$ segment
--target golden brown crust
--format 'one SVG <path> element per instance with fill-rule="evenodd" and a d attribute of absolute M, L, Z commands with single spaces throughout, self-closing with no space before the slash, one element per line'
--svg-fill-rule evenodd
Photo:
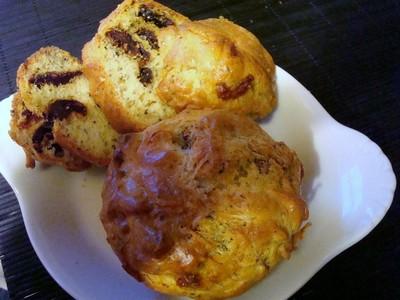
<path fill-rule="evenodd" d="M 153 1 L 125 1 L 102 22 L 96 35 L 84 48 L 82 54 L 84 67 L 83 71 L 89 79 L 91 91 L 96 101 L 102 108 L 114 128 L 120 132 L 139 131 L 159 121 L 170 117 L 187 108 L 223 108 L 258 118 L 264 117 L 272 111 L 276 105 L 275 66 L 271 57 L 255 36 L 243 28 L 225 19 L 210 19 L 193 22 L 181 15 Z M 143 5 L 169 17 L 172 25 L 158 28 L 140 17 L 140 8 Z M 148 31 L 156 41 L 156 48 L 137 33 L 141 30 Z M 141 78 L 144 69 L 145 78 Z"/>
<path fill-rule="evenodd" d="M 193 108 L 221 108 L 228 109 L 255 117 L 263 117 L 272 111 L 276 104 L 275 81 L 275 65 L 271 57 L 254 35 L 243 28 L 225 19 L 220 18 L 203 20 L 185 23 L 177 27 L 171 27 L 164 31 L 160 37 L 160 42 L 168 45 L 169 51 L 164 61 L 164 67 L 160 76 L 160 81 L 157 87 L 157 93 L 161 100 L 180 111 L 188 107 Z"/>
<path fill-rule="evenodd" d="M 187 111 L 150 127 L 141 133 L 128 134 L 122 137 L 109 168 L 103 191 L 103 205 L 101 217 L 109 242 L 120 259 L 125 270 L 139 280 L 158 291 L 174 295 L 183 295 L 200 299 L 220 299 L 240 294 L 265 276 L 280 261 L 289 257 L 301 235 L 303 222 L 308 216 L 307 207 L 300 194 L 302 166 L 295 153 L 282 143 L 274 142 L 252 119 L 223 110 L 205 110 L 201 111 Z"/>
<path fill-rule="evenodd" d="M 31 168 L 35 168 L 35 160 L 47 164 L 53 164 L 61 166 L 71 171 L 80 171 L 88 168 L 91 164 L 72 154 L 67 149 L 62 149 L 62 154 L 56 154 L 56 149 L 49 146 L 56 141 L 51 141 L 42 147 L 40 152 L 36 151 L 33 141 L 33 137 L 35 133 L 45 122 L 44 118 L 40 116 L 33 117 L 28 119 L 25 114 L 30 111 L 25 106 L 21 96 L 18 92 L 13 98 L 12 107 L 12 117 L 10 123 L 10 129 L 9 133 L 11 138 L 22 147 L 26 155 L 26 167 Z"/>

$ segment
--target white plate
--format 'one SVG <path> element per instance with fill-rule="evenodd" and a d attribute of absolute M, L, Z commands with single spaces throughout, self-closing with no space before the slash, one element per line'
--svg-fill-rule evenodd
<path fill-rule="evenodd" d="M 267 278 L 244 294 L 239 299 L 286 299 L 303 285 L 323 266 L 335 256 L 367 235 L 383 217 L 391 204 L 396 184 L 396 180 L 390 163 L 379 147 L 365 136 L 336 122 L 303 86 L 282 69 L 278 68 L 277 75 L 279 98 L 279 107 L 262 125 L 275 139 L 283 141 L 297 151 L 305 166 L 305 181 L 303 193 L 309 204 L 311 227 L 306 233 L 305 238 L 289 261 L 282 262 Z M 104 232 L 98 217 L 101 205 L 101 192 L 104 170 L 94 169 L 79 173 L 70 173 L 58 167 L 28 169 L 24 168 L 24 155 L 22 149 L 12 142 L 7 133 L 11 98 L 0 102 L 0 171 L 13 188 L 19 201 L 27 231 L 34 248 L 44 266 L 58 283 L 76 299 L 161 299 L 165 298 L 137 282 L 123 271 L 118 260 L 106 242 Z"/>

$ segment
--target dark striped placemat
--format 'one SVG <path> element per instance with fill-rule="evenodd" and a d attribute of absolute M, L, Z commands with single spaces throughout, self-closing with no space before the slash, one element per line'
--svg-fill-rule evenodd
<path fill-rule="evenodd" d="M 368 1 L 359 0 L 313 1 L 220 0 L 198 1 L 171 0 L 162 2 L 194 19 L 223 15 L 252 31 L 270 51 L 276 62 L 303 83 L 338 121 L 363 132 L 379 144 L 392 161 L 396 174 L 400 171 L 400 21 L 400 6 L 398 0 Z M 81 47 L 95 32 L 99 20 L 108 14 L 119 1 L 115 0 L 84 1 L 80 0 L 19 0 L 1 0 L 0 5 L 0 100 L 15 91 L 15 73 L 18 66 L 27 56 L 42 46 L 53 44 L 79 55 Z M 368 237 L 336 258 L 324 268 L 299 291 L 294 295 L 292 299 L 400 299 L 400 219 L 400 201 L 397 193 L 393 204 L 386 217 Z M 0 252 L 11 299 L 63 299 L 69 297 L 49 276 L 37 258 L 28 240 L 15 196 L 0 176 Z"/>
<path fill-rule="evenodd" d="M 12 190 L 2 176 L 0 178 L 0 256 L 10 295 L 14 299 L 30 298 L 41 299 L 48 299 L 52 298 L 63 299 L 68 299 L 69 297 L 54 281 L 42 266 L 33 249 L 28 239 L 21 215 L 18 203 Z"/>

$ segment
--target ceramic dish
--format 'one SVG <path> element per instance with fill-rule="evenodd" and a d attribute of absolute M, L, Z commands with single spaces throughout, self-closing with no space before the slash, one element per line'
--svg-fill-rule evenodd
<path fill-rule="evenodd" d="M 305 179 L 303 193 L 309 204 L 311 226 L 291 259 L 282 263 L 264 280 L 238 298 L 243 299 L 286 299 L 302 286 L 323 266 L 335 256 L 367 235 L 383 217 L 392 202 L 396 181 L 390 162 L 377 145 L 362 134 L 336 122 L 304 87 L 285 71 L 277 68 L 277 77 L 279 105 L 276 111 L 260 124 L 276 139 L 283 141 L 297 152 L 305 167 Z M 0 102 L 0 171 L 13 188 L 19 201 L 27 231 L 33 246 L 43 264 L 58 283 L 76 299 L 168 299 L 137 282 L 123 271 L 118 260 L 106 242 L 104 232 L 98 216 L 101 205 L 101 191 L 105 170 L 92 168 L 86 172 L 70 173 L 58 167 L 38 167 L 34 170 L 26 169 L 24 153 L 7 135 L 11 97 Z"/>

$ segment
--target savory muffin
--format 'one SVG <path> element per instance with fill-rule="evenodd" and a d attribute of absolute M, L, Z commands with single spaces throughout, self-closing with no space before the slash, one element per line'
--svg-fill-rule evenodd
<path fill-rule="evenodd" d="M 160 292 L 175 295 L 182 295 L 200 299 L 218 299 L 238 295 L 263 278 L 280 261 L 290 256 L 303 232 L 302 223 L 308 218 L 308 210 L 299 192 L 303 175 L 302 165 L 294 152 L 281 142 L 275 142 L 250 118 L 224 110 L 186 111 L 152 126 L 140 133 L 133 133 L 122 136 L 110 164 L 102 195 L 103 199 L 101 218 L 110 244 L 122 263 L 123 268 L 138 280 Z"/>
<path fill-rule="evenodd" d="M 275 85 L 275 66 L 271 57 L 255 36 L 243 28 L 223 18 L 193 21 L 156 2 L 143 0 L 133 1 L 126 0 L 109 16 L 102 22 L 96 35 L 84 48 L 82 52 L 84 71 L 90 82 L 90 88 L 96 102 L 100 105 L 114 128 L 120 132 L 139 131 L 159 121 L 170 117 L 187 108 L 224 108 L 255 117 L 263 117 L 272 111 L 276 104 Z"/>
<path fill-rule="evenodd" d="M 46 126 L 47 136 L 51 136 L 54 144 L 61 150 L 57 152 L 57 161 L 67 160 L 64 156 L 66 150 L 74 156 L 93 164 L 101 166 L 107 166 L 110 160 L 119 134 L 112 128 L 104 114 L 90 95 L 88 82 L 82 72 L 82 66 L 79 60 L 66 51 L 56 47 L 44 47 L 32 54 L 19 68 L 17 74 L 18 98 L 17 102 L 24 106 L 21 112 L 35 121 L 40 119 L 43 124 L 34 131 L 32 127 L 27 131 L 17 125 L 12 128 L 12 135 L 17 142 L 24 147 L 26 153 L 30 153 L 31 158 L 48 162 L 42 155 L 44 147 L 40 146 L 45 140 L 44 138 L 33 142 L 37 147 L 31 147 L 32 142 L 27 142 L 27 139 L 35 139 Z M 23 117 L 17 113 L 13 115 L 13 119 Z M 11 124 L 17 124 L 18 120 L 13 120 Z M 19 139 L 18 135 L 29 135 Z"/>

